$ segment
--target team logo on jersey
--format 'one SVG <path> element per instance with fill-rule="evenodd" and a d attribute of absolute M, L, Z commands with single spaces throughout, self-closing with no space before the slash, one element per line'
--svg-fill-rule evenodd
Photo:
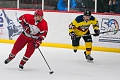
<path fill-rule="evenodd" d="M 81 25 L 83 26 L 79 26 L 79 27 L 82 31 L 86 31 L 89 27 L 91 25 Z"/>

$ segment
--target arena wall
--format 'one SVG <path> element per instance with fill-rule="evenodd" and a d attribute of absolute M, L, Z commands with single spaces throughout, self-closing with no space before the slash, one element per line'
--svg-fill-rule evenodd
<path fill-rule="evenodd" d="M 68 31 L 68 27 L 72 20 L 74 20 L 76 16 L 83 14 L 84 13 L 76 13 L 60 12 L 48 11 L 44 11 L 44 18 L 48 23 L 48 34 L 46 38 L 41 45 L 41 46 L 56 47 L 63 48 L 67 48 L 72 49 L 70 36 L 69 35 Z M 17 19 L 19 16 L 25 13 L 27 13 L 34 14 L 34 10 L 22 10 L 16 9 L 18 10 L 12 9 L 0 9 L 0 42 L 3 43 L 11 43 L 13 44 L 22 31 L 22 28 Z M 116 52 L 120 53 L 120 31 L 115 31 L 117 32 L 112 32 L 101 34 L 97 37 L 92 36 L 93 40 L 93 48 L 91 49 L 98 51 Z M 98 19 L 100 28 L 99 28 L 101 32 L 117 30 L 120 29 L 119 26 L 120 22 L 120 15 L 115 15 L 97 14 L 91 14 L 94 16 Z M 84 42 L 82 38 L 81 37 L 80 45 L 79 49 L 85 49 Z M 93 33 L 94 33 L 93 28 L 94 27 L 90 26 L 90 32 Z"/>

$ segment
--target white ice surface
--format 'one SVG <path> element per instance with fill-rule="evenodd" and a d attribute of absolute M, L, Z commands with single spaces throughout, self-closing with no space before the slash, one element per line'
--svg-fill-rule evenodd
<path fill-rule="evenodd" d="M 24 65 L 24 69 L 23 71 L 19 71 L 18 67 L 19 63 L 23 56 L 25 51 L 26 47 L 18 53 L 15 59 L 13 60 L 8 64 L 4 64 L 4 61 L 8 56 L 13 46 L 13 44 L 8 44 L 0 43 L 0 80 L 120 80 L 120 54 L 118 53 L 104 52 L 92 51 L 92 53 L 91 55 L 94 59 L 94 63 L 88 63 L 85 58 L 83 52 L 85 51 L 81 50 L 80 50 L 76 53 L 74 53 L 72 49 L 55 48 L 51 47 L 40 47 L 41 50 L 48 63 L 50 67 L 54 73 L 50 75 L 49 72 L 50 71 L 43 58 L 40 53 L 38 49 L 36 49 L 34 53 L 27 63 Z"/>

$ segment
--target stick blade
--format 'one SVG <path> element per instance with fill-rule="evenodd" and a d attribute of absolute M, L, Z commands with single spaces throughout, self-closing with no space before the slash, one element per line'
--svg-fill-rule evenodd
<path fill-rule="evenodd" d="M 55 72 L 51 71 L 48 73 L 52 74 Z"/>

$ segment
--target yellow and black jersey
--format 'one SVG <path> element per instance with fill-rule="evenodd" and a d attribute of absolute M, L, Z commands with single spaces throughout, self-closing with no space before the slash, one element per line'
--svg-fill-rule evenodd
<path fill-rule="evenodd" d="M 92 24 L 93 25 L 93 29 L 98 29 L 99 28 L 98 21 L 94 16 L 91 16 L 89 21 L 86 22 L 83 17 L 85 15 L 82 15 L 78 16 L 74 19 L 76 20 L 73 20 L 69 26 L 69 33 L 72 32 L 73 32 L 78 36 L 82 36 L 86 34 L 89 30 L 90 25 Z"/>

